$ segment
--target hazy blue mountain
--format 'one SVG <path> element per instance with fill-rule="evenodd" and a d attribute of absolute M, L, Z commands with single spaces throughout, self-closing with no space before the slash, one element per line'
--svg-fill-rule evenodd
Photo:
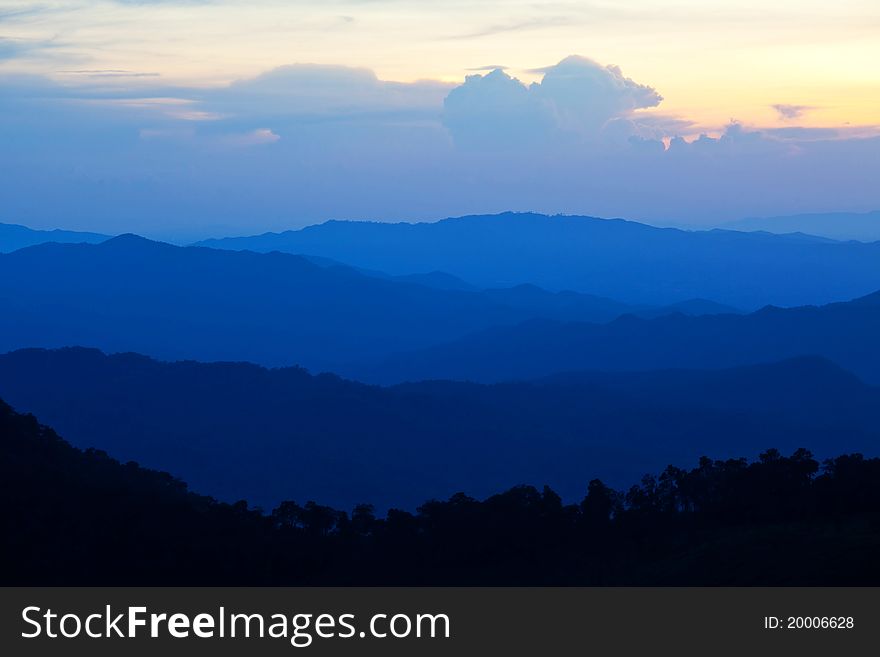
<path fill-rule="evenodd" d="M 550 485 L 569 500 L 581 500 L 586 482 L 597 476 L 612 485 L 626 485 L 671 463 L 686 467 L 707 451 L 720 458 L 751 454 L 773 445 L 786 452 L 806 446 L 820 457 L 851 450 L 875 454 L 880 436 L 880 392 L 822 359 L 804 359 L 720 372 L 664 372 L 644 374 L 579 374 L 527 384 L 482 385 L 451 382 L 428 382 L 384 388 L 347 381 L 331 375 L 312 376 L 298 368 L 269 370 L 245 363 L 158 362 L 132 353 L 106 356 L 94 350 L 66 349 L 57 351 L 25 350 L 0 356 L 0 396 L 22 412 L 33 412 L 77 446 L 102 448 L 123 461 L 130 459 L 184 478 L 195 489 L 229 501 L 245 498 L 269 508 L 281 499 L 315 500 L 345 508 L 360 502 L 410 507 L 436 496 L 439 500 L 459 491 L 480 497 L 517 484 Z"/>
<path fill-rule="evenodd" d="M 313 263 L 323 267 L 339 267 L 351 269 L 365 275 L 395 281 L 413 283 L 439 289 L 456 290 L 466 290 L 473 291 L 479 288 L 453 275 L 437 271 L 418 274 L 392 275 L 381 271 L 351 266 L 330 258 L 305 254 L 298 254 Z"/>
<path fill-rule="evenodd" d="M 574 321 L 586 321 L 605 322 L 625 314 L 632 314 L 643 317 L 655 317 L 678 312 L 688 315 L 739 313 L 743 311 L 730 306 L 704 299 L 689 299 L 666 305 L 658 306 L 627 304 L 604 297 L 570 291 L 552 292 L 531 284 L 522 284 L 507 288 L 489 288 L 482 290 L 485 296 L 493 301 L 532 312 L 537 316 L 552 318 L 562 318 Z M 480 289 L 453 275 L 438 271 L 422 274 L 392 275 L 376 270 L 353 267 L 328 258 L 305 255 L 308 260 L 325 267 L 341 267 L 350 269 L 369 276 L 400 282 L 413 283 L 437 289 L 474 291 Z"/>
<path fill-rule="evenodd" d="M 69 231 L 57 229 L 53 230 L 35 230 L 21 225 L 0 223 L 0 253 L 6 253 L 26 247 L 49 242 L 68 243 L 98 243 L 108 240 L 110 236 L 96 233 Z"/>
<path fill-rule="evenodd" d="M 553 291 L 569 290 L 599 295 L 638 305 L 664 305 L 698 297 L 739 308 L 754 309 L 769 304 L 787 306 L 824 303 L 856 297 L 880 288 L 880 244 L 842 243 L 813 238 L 732 231 L 685 231 L 672 228 L 660 228 L 618 219 L 507 213 L 498 215 L 461 217 L 432 223 L 329 222 L 295 231 L 207 241 L 201 244 L 217 248 L 308 253 L 395 275 L 443 271 L 483 288 L 510 288 L 527 282 Z"/>
<path fill-rule="evenodd" d="M 126 234 L 97 245 L 44 244 L 0 256 L 0 295 L 5 311 L 0 318 L 0 349 L 81 344 L 113 350 L 134 350 L 160 357 L 243 360 L 272 364 L 302 364 L 314 368 L 329 367 L 335 361 L 384 354 L 405 346 L 423 346 L 444 338 L 495 325 L 519 321 L 531 314 L 495 304 L 478 293 L 441 290 L 365 276 L 347 267 L 320 267 L 300 257 L 281 253 L 263 254 L 178 247 Z"/>
<path fill-rule="evenodd" d="M 528 379 L 568 370 L 647 370 L 665 368 L 726 368 L 806 355 L 822 355 L 871 382 L 880 382 L 880 292 L 848 302 L 786 309 L 771 307 L 746 315 L 725 314 L 690 317 L 679 313 L 648 320 L 627 315 L 605 324 L 534 320 L 512 327 L 495 327 L 446 344 L 400 354 L 369 366 L 354 367 L 342 371 L 358 378 L 382 382 L 436 378 L 481 381 Z"/>
<path fill-rule="evenodd" d="M 136 351 L 164 358 L 192 358 L 206 360 L 245 360 L 273 365 L 301 364 L 312 369 L 333 369 L 336 364 L 381 357 L 462 337 L 470 332 L 538 317 L 584 321 L 609 321 L 625 312 L 663 312 L 658 309 L 640 309 L 589 295 L 547 292 L 533 287 L 484 291 L 456 289 L 443 274 L 432 274 L 431 286 L 367 275 L 343 265 L 319 266 L 304 258 L 279 252 L 264 254 L 176 246 L 123 235 L 98 245 L 44 244 L 0 256 L 0 299 L 5 307 L 0 319 L 0 350 L 34 346 L 89 345 L 113 351 Z"/>
<path fill-rule="evenodd" d="M 479 288 L 457 277 L 447 273 L 438 271 L 417 274 L 399 275 L 391 278 L 401 282 L 409 282 L 436 288 L 440 289 L 457 290 L 475 290 Z"/>
<path fill-rule="evenodd" d="M 661 308 L 654 309 L 642 308 L 601 297 L 568 291 L 558 292 L 550 292 L 529 283 L 513 287 L 488 289 L 483 292 L 495 302 L 520 308 L 527 308 L 537 316 L 549 318 L 567 317 L 572 320 L 581 315 L 583 321 L 588 321 L 583 317 L 588 314 L 604 318 L 597 321 L 609 321 L 624 314 L 642 312 L 663 312 Z"/>
<path fill-rule="evenodd" d="M 689 299 L 661 306 L 627 304 L 604 297 L 570 291 L 552 292 L 531 284 L 521 284 L 507 288 L 489 288 L 482 290 L 486 297 L 500 303 L 532 311 L 537 315 L 550 318 L 563 318 L 575 321 L 608 321 L 625 314 L 632 314 L 643 317 L 654 317 L 675 313 L 694 315 L 736 313 L 744 312 L 731 306 L 704 299 Z M 394 281 L 413 283 L 439 289 L 474 291 L 480 289 L 453 275 L 438 271 L 421 274 L 398 275 L 394 276 L 377 270 L 353 267 L 328 258 L 305 255 L 308 260 L 325 267 L 345 267 L 366 275 Z"/>
<path fill-rule="evenodd" d="M 757 217 L 747 218 L 727 223 L 725 227 L 735 230 L 754 231 L 765 231 L 778 234 L 793 233 L 804 233 L 836 240 L 856 240 L 866 242 L 880 241 L 880 211 L 863 213 L 820 213 L 767 217 Z"/>
<path fill-rule="evenodd" d="M 728 305 L 718 303 L 710 300 L 696 298 L 658 307 L 643 307 L 626 314 L 633 314 L 637 316 L 649 318 L 678 313 L 691 316 L 726 314 L 743 314 L 743 311 Z"/>

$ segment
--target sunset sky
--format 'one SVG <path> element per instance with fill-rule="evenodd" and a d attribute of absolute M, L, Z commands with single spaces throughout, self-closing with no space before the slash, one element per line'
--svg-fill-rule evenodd
<path fill-rule="evenodd" d="M 880 207 L 876 192 L 862 187 L 877 174 L 880 123 L 880 4 L 874 0 L 817 1 L 623 0 L 600 2 L 360 0 L 284 1 L 199 0 L 23 2 L 0 0 L 0 136 L 7 142 L 0 163 L 7 175 L 0 189 L 12 199 L 1 221 L 110 230 L 128 221 L 134 229 L 163 234 L 179 231 L 183 221 L 193 234 L 211 230 L 234 232 L 295 225 L 331 218 L 424 219 L 465 212 L 530 209 L 702 223 L 748 215 L 830 210 L 870 210 Z M 763 140 L 750 157 L 794 168 L 767 190 L 766 173 L 738 160 L 719 164 L 712 177 L 684 184 L 677 195 L 668 190 L 669 181 L 683 175 L 709 175 L 704 164 L 624 162 L 609 142 L 659 141 L 671 155 L 676 136 L 693 143 L 701 135 L 746 143 L 744 135 Z M 622 170 L 653 179 L 636 191 L 621 182 Z M 235 198 L 219 203 L 212 188 L 237 187 Z M 406 192 L 388 184 L 411 175 Z M 591 182 L 583 186 L 571 172 L 579 168 Z M 614 180 L 596 180 L 603 170 Z M 526 194 L 523 178 L 535 184 Z"/>

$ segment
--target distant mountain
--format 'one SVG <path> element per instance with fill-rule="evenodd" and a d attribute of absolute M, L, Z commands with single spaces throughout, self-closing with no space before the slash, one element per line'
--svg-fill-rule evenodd
<path fill-rule="evenodd" d="M 552 293 L 533 287 L 484 291 L 465 289 L 443 274 L 397 279 L 362 273 L 343 264 L 316 264 L 303 257 L 280 253 L 234 252 L 192 247 L 183 248 L 126 235 L 95 245 L 43 244 L 0 256 L 0 297 L 5 311 L 0 315 L 0 350 L 34 346 L 89 345 L 113 351 L 136 351 L 163 358 L 192 358 L 206 360 L 245 360 L 271 365 L 301 364 L 312 369 L 331 369 L 343 363 L 384 357 L 401 350 L 414 349 L 462 337 L 471 332 L 536 318 L 603 322 L 628 312 L 663 313 L 662 309 L 633 307 L 585 294 Z"/>
<path fill-rule="evenodd" d="M 720 230 L 692 231 L 654 227 L 619 219 L 506 213 L 497 215 L 470 216 L 429 223 L 389 223 L 333 221 L 295 231 L 206 241 L 200 245 L 216 248 L 305 253 L 339 260 L 351 265 L 398 275 L 438 271 L 446 272 L 482 288 L 507 288 L 529 283 L 553 291 L 569 290 L 607 297 L 638 305 L 664 305 L 700 297 L 738 308 L 755 309 L 768 304 L 787 306 L 825 303 L 863 295 L 880 288 L 880 244 L 838 243 L 822 239 Z"/>
<path fill-rule="evenodd" d="M 689 299 L 666 305 L 659 306 L 627 304 L 604 297 L 570 291 L 552 292 L 531 284 L 522 284 L 507 288 L 490 288 L 482 290 L 483 294 L 493 301 L 531 312 L 540 317 L 585 321 L 605 322 L 625 314 L 631 314 L 643 317 L 656 317 L 674 313 L 692 315 L 742 313 L 739 309 L 704 299 Z M 328 258 L 305 255 L 306 259 L 324 267 L 338 267 L 347 268 L 369 276 L 400 282 L 413 283 L 437 289 L 475 291 L 480 289 L 453 275 L 438 271 L 423 274 L 391 275 L 381 271 L 352 267 Z"/>
<path fill-rule="evenodd" d="M 472 285 L 453 275 L 438 271 L 428 272 L 429 273 L 401 275 L 390 277 L 394 280 L 401 282 L 409 282 L 439 289 L 456 290 L 478 290 L 476 286 Z"/>
<path fill-rule="evenodd" d="M 687 466 L 708 451 L 722 458 L 754 453 L 772 445 L 788 453 L 798 447 L 809 447 L 820 457 L 847 450 L 875 454 L 880 441 L 880 392 L 826 361 L 813 358 L 718 372 L 666 372 L 643 374 L 569 374 L 566 379 L 540 381 L 530 384 L 483 385 L 449 382 L 427 382 L 383 388 L 347 381 L 331 375 L 312 376 L 297 368 L 269 370 L 243 363 L 160 362 L 134 354 L 105 355 L 91 349 L 65 349 L 56 351 L 24 350 L 0 356 L 0 396 L 21 412 L 33 412 L 77 446 L 102 448 L 116 457 L 181 476 L 197 490 L 230 501 L 244 498 L 271 509 L 281 499 L 314 499 L 345 509 L 362 502 L 411 508 L 429 498 L 443 499 L 460 490 L 479 497 L 519 484 L 550 485 L 567 499 L 581 500 L 586 482 L 597 476 L 612 485 L 626 485 L 671 463 Z"/>
<path fill-rule="evenodd" d="M 742 314 L 741 310 L 726 305 L 703 299 L 691 299 L 663 306 L 643 306 L 626 304 L 603 297 L 568 291 L 550 292 L 534 285 L 524 284 L 510 288 L 491 288 L 483 291 L 485 296 L 497 302 L 530 312 L 536 317 L 566 321 L 607 322 L 624 315 L 629 315 L 648 318 L 677 314 L 693 316 L 721 314 Z"/>
<path fill-rule="evenodd" d="M 655 308 L 649 307 L 645 307 L 625 314 L 632 314 L 637 316 L 646 318 L 657 317 L 678 313 L 690 316 L 694 316 L 724 314 L 743 314 L 742 310 L 723 304 L 718 303 L 710 300 L 696 298 L 698 299 L 691 299 Z"/>
<path fill-rule="evenodd" d="M 96 233 L 68 231 L 59 229 L 51 230 L 34 230 L 21 225 L 0 223 L 0 253 L 11 252 L 26 247 L 49 242 L 68 243 L 100 243 L 110 238 L 110 236 Z"/>
<path fill-rule="evenodd" d="M 306 259 L 313 263 L 323 267 L 338 267 L 347 268 L 369 276 L 401 282 L 413 283 L 439 289 L 475 291 L 479 288 L 459 278 L 446 273 L 437 271 L 419 274 L 411 274 L 394 276 L 381 271 L 351 266 L 329 258 L 300 254 Z"/>
<path fill-rule="evenodd" d="M 384 383 L 438 378 L 489 382 L 528 379 L 568 370 L 646 370 L 668 368 L 717 368 L 734 367 L 806 355 L 822 355 L 870 382 L 880 382 L 880 292 L 848 302 L 786 309 L 769 307 L 748 315 L 727 314 L 690 317 L 679 314 L 650 319 L 625 316 L 606 324 L 596 324 L 535 320 L 512 327 L 498 327 L 479 332 L 456 341 L 398 355 L 367 366 L 355 366 L 341 371 L 356 378 Z"/>
<path fill-rule="evenodd" d="M 765 231 L 778 234 L 793 233 L 804 233 L 836 240 L 856 240 L 864 242 L 873 242 L 880 241 L 880 211 L 863 213 L 821 213 L 768 217 L 757 217 L 742 219 L 727 223 L 724 227 L 734 230 L 753 231 Z"/>
<path fill-rule="evenodd" d="M 649 309 L 622 303 L 606 298 L 568 291 L 558 292 L 549 292 L 533 285 L 525 284 L 509 288 L 497 288 L 484 290 L 484 294 L 495 302 L 520 308 L 529 309 L 536 317 L 553 318 L 569 317 L 574 322 L 577 315 L 583 317 L 588 314 L 604 318 L 597 321 L 608 321 L 625 314 L 656 311 L 662 313 L 663 309 Z M 676 311 L 667 309 L 666 314 Z"/>
<path fill-rule="evenodd" d="M 0 256 L 0 296 L 6 308 L 0 319 L 0 349 L 34 346 L 90 345 L 112 350 L 135 350 L 160 357 L 237 360 L 247 360 L 276 365 L 296 363 L 319 369 L 369 354 L 384 354 L 404 346 L 415 347 L 481 328 L 518 321 L 534 315 L 497 304 L 477 293 L 444 290 L 383 280 L 343 267 L 320 267 L 301 257 L 285 254 L 235 253 L 203 248 L 183 248 L 126 235 L 95 245 L 44 244 Z"/>

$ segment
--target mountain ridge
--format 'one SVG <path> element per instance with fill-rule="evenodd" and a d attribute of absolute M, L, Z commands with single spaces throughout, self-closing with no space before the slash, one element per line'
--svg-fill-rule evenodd
<path fill-rule="evenodd" d="M 61 229 L 39 230 L 16 224 L 0 223 L 0 253 L 6 253 L 30 246 L 49 242 L 72 243 L 98 243 L 110 238 L 111 236 L 98 233 L 66 230 Z"/>
<path fill-rule="evenodd" d="M 427 500 L 412 513 L 395 509 L 382 516 L 370 505 L 358 505 L 349 513 L 314 502 L 283 501 L 269 514 L 241 500 L 230 505 L 190 491 L 186 483 L 164 471 L 147 470 L 135 462 L 122 463 L 103 451 L 78 449 L 31 415 L 18 414 L 0 398 L 0 493 L 7 502 L 0 510 L 0 525 L 15 528 L 6 541 L 0 579 L 3 586 L 162 585 L 236 586 L 325 585 L 603 585 L 862 585 L 878 580 L 876 520 L 880 501 L 880 460 L 836 453 L 821 468 L 812 454 L 799 448 L 788 458 L 772 448 L 760 453 L 758 460 L 701 458 L 693 470 L 672 467 L 645 477 L 625 494 L 593 479 L 571 504 L 565 504 L 554 489 L 520 485 L 479 500 L 457 492 L 446 501 Z"/>
<path fill-rule="evenodd" d="M 388 387 L 369 385 L 327 374 L 313 375 L 300 368 L 266 368 L 247 363 L 162 362 L 133 353 L 108 355 L 92 349 L 70 348 L 58 350 L 30 349 L 0 355 L 0 396 L 21 411 L 35 413 L 79 448 L 94 447 L 183 478 L 197 490 L 229 502 L 244 498 L 268 508 L 283 499 L 316 499 L 347 508 L 362 502 L 386 505 L 412 505 L 462 491 L 477 497 L 518 484 L 551 485 L 569 500 L 580 497 L 584 482 L 597 476 L 612 485 L 628 483 L 671 462 L 692 463 L 710 447 L 721 458 L 776 446 L 785 451 L 807 446 L 820 456 L 846 449 L 874 454 L 880 441 L 880 390 L 823 361 L 804 359 L 717 372 L 580 374 L 578 381 L 545 381 L 488 385 L 447 381 L 428 381 Z"/>
<path fill-rule="evenodd" d="M 362 380 L 385 383 L 432 378 L 493 382 L 539 378 L 570 369 L 624 371 L 676 368 L 716 369 L 748 365 L 806 355 L 822 355 L 872 383 L 880 383 L 880 350 L 875 336 L 880 334 L 880 291 L 846 302 L 791 308 L 767 306 L 745 315 L 722 314 L 691 317 L 676 313 L 649 319 L 626 314 L 606 324 L 534 319 L 509 327 L 493 327 L 450 342 L 415 351 L 403 352 L 378 362 L 353 364 L 342 372 Z"/>
<path fill-rule="evenodd" d="M 715 229 L 696 231 L 657 227 L 628 220 L 530 213 L 502 213 L 494 215 L 473 215 L 419 223 L 333 221 L 281 233 L 203 241 L 199 245 L 220 248 L 307 253 L 399 276 L 438 269 L 483 288 L 509 287 L 528 282 L 552 291 L 571 290 L 604 296 L 632 304 L 665 305 L 689 298 L 707 298 L 736 308 L 754 309 L 770 303 L 787 306 L 821 303 L 858 296 L 880 288 L 880 244 L 848 243 L 792 236 Z"/>
<path fill-rule="evenodd" d="M 875 242 L 880 240 L 880 210 L 859 213 L 851 212 L 830 212 L 762 217 L 750 217 L 725 223 L 724 226 L 737 230 L 762 230 L 780 234 L 792 232 L 801 232 L 836 240 L 855 240 L 865 242 Z"/>
<path fill-rule="evenodd" d="M 321 266 L 302 256 L 278 252 L 263 253 L 176 246 L 126 233 L 96 245 L 45 243 L 0 255 L 0 296 L 10 311 L 0 317 L 0 351 L 31 346 L 56 347 L 78 344 L 116 351 L 135 351 L 166 359 L 243 360 L 272 365 L 300 363 L 312 369 L 332 369 L 345 363 L 445 341 L 488 327 L 516 323 L 536 316 L 606 322 L 625 312 L 661 313 L 681 309 L 639 308 L 592 295 L 548 292 L 533 287 L 509 290 L 456 289 L 419 280 L 400 280 L 361 273 L 351 266 Z M 701 303 L 691 310 L 696 313 L 723 309 Z"/>

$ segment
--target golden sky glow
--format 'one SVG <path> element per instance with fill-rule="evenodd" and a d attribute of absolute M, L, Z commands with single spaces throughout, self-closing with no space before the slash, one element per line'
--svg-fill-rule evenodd
<path fill-rule="evenodd" d="M 115 71 L 104 76 L 108 82 L 130 85 L 149 82 L 209 86 L 251 76 L 283 64 L 307 62 L 373 68 L 381 79 L 404 81 L 419 79 L 460 80 L 473 68 L 501 64 L 526 82 L 540 77 L 528 70 L 552 64 L 573 53 L 619 65 L 627 76 L 656 88 L 666 98 L 657 111 L 686 117 L 705 127 L 721 124 L 732 118 L 758 125 L 785 123 L 770 106 L 781 103 L 811 108 L 788 122 L 800 125 L 875 125 L 880 121 L 880 4 L 875 0 L 816 1 L 622 0 L 595 2 L 364 0 L 267 1 L 145 0 L 22 3 L 18 0 L 0 0 L 0 71 L 37 73 L 74 81 L 90 74 L 69 71 Z"/>

